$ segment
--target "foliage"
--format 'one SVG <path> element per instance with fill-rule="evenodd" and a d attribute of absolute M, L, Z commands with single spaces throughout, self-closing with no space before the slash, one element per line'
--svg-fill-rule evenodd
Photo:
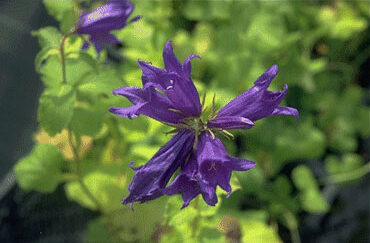
<path fill-rule="evenodd" d="M 85 51 L 81 51 L 83 40 L 77 36 L 70 36 L 65 43 L 65 62 L 66 80 L 63 80 L 62 57 L 59 49 L 64 35 L 76 22 L 82 9 L 81 2 L 89 3 L 90 1 L 67 0 L 61 1 L 43 0 L 49 14 L 59 21 L 59 29 L 48 26 L 31 33 L 39 39 L 40 51 L 35 60 L 35 68 L 39 72 L 45 88 L 40 98 L 38 116 L 40 129 L 35 138 L 36 145 L 31 153 L 19 161 L 14 169 L 19 183 L 24 189 L 50 193 L 62 182 L 68 198 L 91 210 L 98 210 L 101 216 L 90 223 L 86 232 L 88 242 L 283 242 L 277 228 L 282 226 L 296 235 L 302 215 L 327 213 L 332 207 L 322 194 L 322 182 L 346 186 L 346 173 L 357 172 L 347 178 L 355 183 L 368 172 L 364 159 L 357 154 L 360 139 L 369 138 L 369 107 L 363 104 L 365 91 L 355 80 L 365 59 L 369 54 L 369 48 L 359 54 L 361 39 L 369 28 L 368 3 L 351 3 L 346 1 L 307 3 L 292 1 L 279 2 L 247 1 L 136 1 L 135 14 L 141 14 L 145 18 L 114 33 L 124 43 L 121 49 L 110 48 L 98 56 L 92 47 Z M 176 53 L 183 59 L 191 53 L 199 54 L 203 60 L 193 62 L 192 76 L 200 92 L 216 93 L 216 102 L 219 107 L 252 85 L 253 81 L 271 64 L 277 63 L 281 71 L 272 85 L 274 89 L 280 89 L 285 82 L 290 86 L 285 103 L 300 110 L 300 122 L 288 117 L 274 117 L 259 121 L 253 129 L 243 133 L 236 133 L 237 140 L 225 142 L 229 153 L 257 161 L 257 166 L 252 171 L 235 173 L 233 177 L 233 193 L 229 199 L 219 192 L 221 200 L 216 207 L 206 206 L 201 198 L 197 198 L 186 208 L 182 210 L 180 196 L 165 197 L 142 205 L 136 205 L 133 212 L 120 204 L 121 198 L 127 195 L 127 187 L 133 175 L 128 165 L 133 159 L 136 166 L 145 163 L 169 137 L 164 134 L 168 129 L 161 124 L 143 117 L 130 121 L 108 114 L 109 107 L 128 105 L 128 101 L 111 95 L 112 90 L 124 86 L 140 86 L 141 74 L 136 63 L 138 59 L 162 66 L 161 50 L 167 39 L 173 39 Z M 318 178 L 304 162 L 310 159 L 324 158 L 328 178 Z M 293 168 L 291 173 L 286 173 L 286 168 Z M 110 57 L 118 56 L 118 62 Z M 243 204 L 249 206 L 241 210 Z"/>

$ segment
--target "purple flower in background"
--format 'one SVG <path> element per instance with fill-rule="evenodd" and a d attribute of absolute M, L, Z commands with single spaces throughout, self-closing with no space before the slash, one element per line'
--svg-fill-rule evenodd
<path fill-rule="evenodd" d="M 127 0 L 111 0 L 110 2 L 101 6 L 93 11 L 82 14 L 78 23 L 77 22 L 76 30 L 78 34 L 86 34 L 90 36 L 89 42 L 84 42 L 83 49 L 89 48 L 89 43 L 90 41 L 94 45 L 96 50 L 98 53 L 104 48 L 104 44 L 111 44 L 113 45 L 119 43 L 119 41 L 115 36 L 110 33 L 112 30 L 116 30 L 124 28 L 127 24 L 139 20 L 142 16 L 137 16 L 132 19 L 128 22 L 126 21 L 134 9 L 134 5 Z"/>
<path fill-rule="evenodd" d="M 125 96 L 134 105 L 125 108 L 113 107 L 109 111 L 121 117 L 133 118 L 142 114 L 157 120 L 175 128 L 172 132 L 178 133 L 165 145 L 143 166 L 134 169 L 135 174 L 129 186 L 130 195 L 123 199 L 123 203 L 144 202 L 154 199 L 165 194 L 170 195 L 181 193 L 184 203 L 182 208 L 186 207 L 192 199 L 201 194 L 206 203 L 213 206 L 217 203 L 216 186 L 220 187 L 230 195 L 232 189 L 230 183 L 232 171 L 245 171 L 255 167 L 254 162 L 240 158 L 233 157 L 228 155 L 221 141 L 215 135 L 220 134 L 230 137 L 231 133 L 226 130 L 232 129 L 249 129 L 253 127 L 255 121 L 268 116 L 283 115 L 294 115 L 298 120 L 298 111 L 292 107 L 279 106 L 287 92 L 287 84 L 282 91 L 271 91 L 267 90 L 278 71 L 276 64 L 269 68 L 255 81 L 254 86 L 231 101 L 217 112 L 213 101 L 208 117 L 204 118 L 207 108 L 200 102 L 199 95 L 191 79 L 191 59 L 199 56 L 191 55 L 181 64 L 175 55 L 170 40 L 165 45 L 163 52 L 164 69 L 155 67 L 147 62 L 138 61 L 139 66 L 142 70 L 142 82 L 143 88 L 131 87 L 124 87 L 114 91 L 113 94 Z M 179 167 L 180 172 L 169 185 L 167 185 L 173 175 Z"/>

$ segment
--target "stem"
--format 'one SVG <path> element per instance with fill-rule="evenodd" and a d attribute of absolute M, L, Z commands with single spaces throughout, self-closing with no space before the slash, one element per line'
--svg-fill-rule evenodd
<path fill-rule="evenodd" d="M 295 218 L 292 214 L 291 212 L 286 212 L 285 215 L 284 215 L 288 225 L 291 238 L 292 243 L 301 243 L 301 240 L 299 234 L 297 223 Z"/>
<path fill-rule="evenodd" d="M 60 47 L 61 56 L 62 70 L 62 83 L 65 84 L 66 84 L 66 72 L 65 57 L 65 53 L 64 48 L 65 42 L 68 37 L 74 33 L 74 30 L 70 30 L 63 36 Z"/>
<path fill-rule="evenodd" d="M 76 148 L 73 142 L 72 133 L 70 126 L 68 126 L 68 138 L 70 146 L 71 147 L 75 163 L 76 163 L 76 171 L 77 179 L 81 187 L 81 188 L 84 192 L 96 206 L 98 210 L 98 211 L 103 212 L 102 207 L 100 203 L 94 196 L 88 188 L 84 182 L 82 176 L 80 166 L 80 161 L 78 153 Z"/>
<path fill-rule="evenodd" d="M 341 183 L 358 179 L 370 172 L 370 162 L 368 162 L 368 163 L 361 167 L 357 169 L 352 171 L 339 174 L 330 176 L 323 180 L 322 181 L 323 184 L 328 184 Z"/>

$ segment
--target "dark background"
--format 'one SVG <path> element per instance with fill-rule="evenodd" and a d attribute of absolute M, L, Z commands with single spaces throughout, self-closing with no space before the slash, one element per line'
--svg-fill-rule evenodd
<path fill-rule="evenodd" d="M 50 18 L 40 0 L 0 0 L 0 7 L 0 146 L 0 242 L 10 243 L 15 242 L 81 242 L 82 233 L 88 220 L 94 216 L 91 212 L 82 208 L 76 204 L 68 201 L 65 197 L 62 186 L 53 194 L 27 193 L 21 190 L 16 184 L 12 170 L 15 163 L 32 149 L 33 142 L 32 137 L 37 128 L 37 113 L 38 99 L 42 89 L 42 85 L 39 76 L 35 71 L 33 60 L 39 50 L 37 39 L 31 36 L 31 31 L 49 25 L 57 26 L 57 22 Z"/>

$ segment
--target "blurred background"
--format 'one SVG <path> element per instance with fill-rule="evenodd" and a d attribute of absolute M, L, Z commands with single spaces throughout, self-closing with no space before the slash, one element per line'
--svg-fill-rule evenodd
<path fill-rule="evenodd" d="M 66 161 L 71 160 L 70 151 L 64 147 L 65 135 L 63 131 L 52 137 L 41 130 L 37 121 L 39 98 L 45 86 L 45 71 L 35 72 L 34 60 L 40 49 L 37 38 L 30 33 L 45 26 L 54 26 L 64 32 L 71 20 L 60 13 L 96 8 L 105 1 L 58 1 L 54 1 L 2 0 L 0 6 L 0 242 L 182 242 L 173 240 L 187 230 L 170 223 L 163 226 L 161 216 L 171 220 L 169 206 L 172 202 L 185 223 L 190 210 L 179 210 L 181 205 L 164 198 L 138 207 L 134 214 L 120 204 L 120 198 L 127 195 L 127 186 L 133 173 L 126 167 L 131 159 L 143 164 L 170 138 L 163 134 L 167 128 L 142 116 L 133 122 L 111 116 L 106 110 L 113 105 L 124 106 L 124 99 L 111 97 L 111 90 L 125 85 L 140 86 L 141 72 L 135 63 L 137 59 L 151 62 L 157 66 L 163 67 L 161 54 L 164 43 L 172 38 L 175 52 L 181 61 L 193 53 L 200 55 L 203 60 L 194 60 L 192 76 L 200 92 L 216 93 L 217 105 L 222 105 L 251 86 L 258 76 L 273 64 L 278 64 L 280 71 L 269 90 L 280 90 L 286 82 L 290 86 L 284 104 L 299 109 L 301 119 L 298 123 L 291 117 L 274 117 L 260 120 L 253 129 L 235 133 L 235 140 L 224 142 L 229 154 L 256 161 L 257 165 L 253 170 L 235 174 L 241 187 L 227 199 L 222 199 L 217 208 L 205 209 L 204 215 L 215 220 L 207 223 L 214 232 L 202 234 L 202 242 L 219 242 L 232 240 L 237 230 L 238 242 L 369 242 L 370 142 L 370 95 L 370 2 L 363 1 L 134 1 L 136 8 L 133 16 L 140 14 L 145 18 L 115 33 L 122 42 L 119 46 L 109 47 L 100 61 L 102 86 L 105 96 L 91 106 L 101 119 L 87 120 L 97 132 L 83 132 L 86 149 L 83 159 L 86 181 L 107 183 L 107 190 L 92 189 L 97 197 L 106 197 L 107 213 L 99 213 L 83 196 L 73 183 L 67 180 L 59 183 L 55 190 L 45 193 L 20 187 L 12 170 L 18 160 L 29 155 L 34 145 L 44 143 L 54 144 L 60 149 Z M 226 220 L 237 223 L 224 227 L 219 226 Z M 81 93 L 90 95 L 93 91 L 81 89 Z M 115 211 L 114 218 L 107 219 L 107 215 Z M 106 220 L 114 230 L 107 230 Z M 125 177 L 118 183 L 115 179 Z"/>

